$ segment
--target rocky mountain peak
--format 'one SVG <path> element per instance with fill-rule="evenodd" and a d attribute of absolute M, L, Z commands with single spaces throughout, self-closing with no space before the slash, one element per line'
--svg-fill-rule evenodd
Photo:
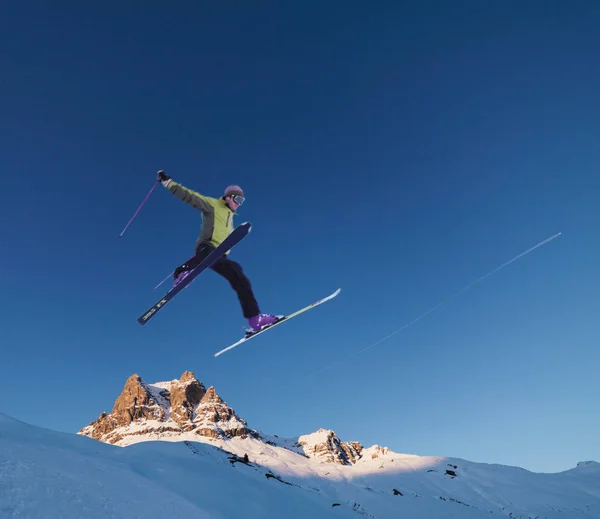
<path fill-rule="evenodd" d="M 171 415 L 172 419 L 185 431 L 193 430 L 195 417 L 194 412 L 196 408 L 206 394 L 206 390 L 203 384 L 198 381 L 192 372 L 186 371 L 179 380 L 172 381 L 170 385 L 170 393 Z"/>
<path fill-rule="evenodd" d="M 172 439 L 192 440 L 196 438 L 227 440 L 236 437 L 250 437 L 268 444 L 282 447 L 322 462 L 348 465 L 388 456 L 389 449 L 375 445 L 366 449 L 358 442 L 343 442 L 333 430 L 320 428 L 313 433 L 297 437 L 284 439 L 268 435 L 263 438 L 258 432 L 248 428 L 247 424 L 219 395 L 214 386 L 207 387 L 197 379 L 193 371 L 184 371 L 180 378 L 162 382 L 147 383 L 137 374 L 131 375 L 126 381 L 120 394 L 115 401 L 112 412 L 102 412 L 98 418 L 80 430 L 79 434 L 88 436 L 103 442 L 122 445 L 151 440 Z"/>
<path fill-rule="evenodd" d="M 206 403 L 204 404 L 211 403 L 216 405 L 219 404 L 224 404 L 223 400 L 222 400 L 216 392 L 215 388 L 212 385 L 206 392 L 202 399 L 202 403 Z"/>
<path fill-rule="evenodd" d="M 186 370 L 178 380 L 148 384 L 137 374 L 131 375 L 127 380 L 110 413 L 102 412 L 98 419 L 79 431 L 79 433 L 107 443 L 126 444 L 132 441 L 131 436 L 142 436 L 151 439 L 158 439 L 192 431 L 197 434 L 213 438 L 229 438 L 235 436 L 257 436 L 254 432 L 248 429 L 245 421 L 239 417 L 235 413 L 219 396 L 213 386 L 207 390 L 192 372 Z"/>
<path fill-rule="evenodd" d="M 303 451 L 307 456 L 320 458 L 323 462 L 331 462 L 346 465 L 350 465 L 356 463 L 361 457 L 363 446 L 358 442 L 342 442 L 338 437 L 334 431 L 320 428 L 315 432 L 311 434 L 300 436 L 297 442 L 297 446 L 301 447 Z"/>
<path fill-rule="evenodd" d="M 198 381 L 195 376 L 194 372 L 190 371 L 185 371 L 180 378 L 179 382 L 181 383 L 192 382 L 198 382 Z"/>

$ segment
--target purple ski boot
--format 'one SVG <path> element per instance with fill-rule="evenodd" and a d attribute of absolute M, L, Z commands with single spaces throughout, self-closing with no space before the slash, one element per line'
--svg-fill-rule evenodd
<path fill-rule="evenodd" d="M 283 315 L 263 314 L 259 314 L 248 319 L 249 328 L 246 329 L 247 333 L 251 334 L 256 333 L 266 327 L 274 324 L 280 320 L 284 317 Z"/>
<path fill-rule="evenodd" d="M 178 273 L 177 272 L 174 279 L 173 288 L 174 288 L 182 282 L 190 273 L 191 272 L 187 270 L 183 270 Z"/>

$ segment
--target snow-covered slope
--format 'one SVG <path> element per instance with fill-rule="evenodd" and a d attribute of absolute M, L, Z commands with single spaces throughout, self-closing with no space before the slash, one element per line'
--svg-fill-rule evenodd
<path fill-rule="evenodd" d="M 0 414 L 0 518 L 155 518 L 173 517 L 235 519 L 240 517 L 273 518 L 359 518 L 388 519 L 402 517 L 433 519 L 479 519 L 497 517 L 583 519 L 600 518 L 600 464 L 593 462 L 581 463 L 574 469 L 559 474 L 535 474 L 519 468 L 474 463 L 463 460 L 398 454 L 377 446 L 362 450 L 362 458 L 353 464 L 342 464 L 309 457 L 291 440 L 281 440 L 274 436 L 267 443 L 253 437 L 215 438 L 201 437 L 190 431 L 168 441 L 141 441 L 124 448 L 100 442 L 80 435 L 59 433 L 28 425 Z"/>
<path fill-rule="evenodd" d="M 242 517 L 271 519 L 338 518 L 356 518 L 356 514 L 347 506 L 333 507 L 328 497 L 315 490 L 302 489 L 282 482 L 264 468 L 237 458 L 215 447 L 199 444 L 150 442 L 138 444 L 125 449 L 73 434 L 59 433 L 31 426 L 0 414 L 0 518 L 55 519 L 171 518 L 202 519 L 238 519 Z"/>
<path fill-rule="evenodd" d="M 378 446 L 363 449 L 361 459 L 352 464 L 342 464 L 306 456 L 296 439 L 281 439 L 275 436 L 260 435 L 265 441 L 249 438 L 216 439 L 202 438 L 190 432 L 168 439 L 172 442 L 199 441 L 230 452 L 240 457 L 247 455 L 249 460 L 305 491 L 316 491 L 331 502 L 352 508 L 368 517 L 383 519 L 402 517 L 401 513 L 406 513 L 408 517 L 422 517 L 427 519 L 493 517 L 565 519 L 600 518 L 600 464 L 594 462 L 580 463 L 578 467 L 565 472 L 554 474 L 538 474 L 516 467 L 477 463 L 451 458 L 399 454 Z M 314 434 L 315 445 L 328 434 L 326 430 Z"/>

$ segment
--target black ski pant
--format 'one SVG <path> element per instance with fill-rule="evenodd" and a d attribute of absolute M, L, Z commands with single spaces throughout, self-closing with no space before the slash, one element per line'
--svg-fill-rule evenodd
<path fill-rule="evenodd" d="M 210 268 L 214 271 L 226 279 L 237 294 L 242 310 L 244 317 L 248 319 L 260 313 L 259 307 L 253 292 L 251 284 L 249 280 L 244 273 L 241 265 L 231 260 L 226 255 L 222 255 Z M 196 255 L 177 268 L 174 273 L 174 279 L 183 271 L 191 270 L 201 263 L 215 248 L 210 244 L 202 244 L 196 251 Z"/>

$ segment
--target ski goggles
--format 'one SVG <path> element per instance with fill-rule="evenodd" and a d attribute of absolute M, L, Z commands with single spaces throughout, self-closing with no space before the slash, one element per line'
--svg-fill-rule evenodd
<path fill-rule="evenodd" d="M 239 195 L 234 195 L 232 198 L 235 203 L 241 206 L 244 203 L 245 199 L 243 196 Z"/>

